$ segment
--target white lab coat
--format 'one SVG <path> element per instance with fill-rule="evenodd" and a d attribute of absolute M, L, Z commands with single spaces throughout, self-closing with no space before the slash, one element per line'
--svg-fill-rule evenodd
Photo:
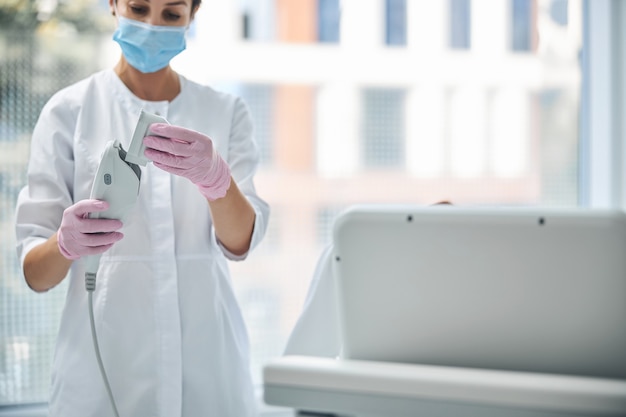
<path fill-rule="evenodd" d="M 286 355 L 297 355 L 327 357 L 335 358 L 341 356 L 341 333 L 339 319 L 337 287 L 333 272 L 332 253 L 332 244 L 324 249 L 319 259 L 310 284 L 303 309 L 288 339 L 284 353 Z"/>
<path fill-rule="evenodd" d="M 214 234 L 208 203 L 189 180 L 165 173 L 150 163 L 143 169 L 138 203 L 123 227 L 124 238 L 102 256 L 94 297 L 96 326 L 103 360 L 121 416 L 192 416 L 241 417 L 254 415 L 256 411 L 249 366 L 247 333 L 230 281 L 226 258 L 237 259 L 218 243 Z M 57 232 L 65 207 L 88 197 L 101 154 L 107 142 L 117 138 L 127 150 L 141 109 L 164 116 L 170 123 L 202 132 L 212 138 L 219 153 L 226 160 L 239 187 L 253 205 L 256 215 L 251 248 L 257 245 L 265 232 L 269 208 L 255 193 L 253 178 L 258 162 L 258 151 L 253 142 L 251 118 L 242 100 L 181 78 L 181 93 L 171 102 L 146 102 L 133 95 L 112 70 L 104 70 L 57 93 L 44 107 L 33 134 L 27 186 L 20 194 L 17 206 L 17 226 L 18 254 L 22 262 L 28 251 Z M 50 417 L 105 417 L 113 415 L 99 371 L 92 343 L 82 261 L 75 261 L 70 271 L 68 292 L 52 366 Z"/>

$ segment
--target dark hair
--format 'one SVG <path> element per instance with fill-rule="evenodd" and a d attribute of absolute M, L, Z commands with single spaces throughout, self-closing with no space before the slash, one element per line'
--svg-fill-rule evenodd
<path fill-rule="evenodd" d="M 194 12 L 198 11 L 197 10 L 200 6 L 202 0 L 192 0 L 192 7 L 191 9 L 192 13 L 192 17 L 194 13 Z"/>

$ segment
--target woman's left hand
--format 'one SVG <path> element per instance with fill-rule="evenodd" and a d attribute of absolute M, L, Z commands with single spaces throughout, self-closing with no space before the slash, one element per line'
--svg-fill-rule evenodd
<path fill-rule="evenodd" d="M 231 176 L 230 168 L 214 148 L 212 140 L 204 134 L 181 127 L 162 123 L 156 123 L 151 125 L 149 130 L 154 134 L 146 137 L 142 140 L 146 147 L 145 156 L 153 161 L 155 166 L 173 174 L 185 177 L 197 185 L 201 193 L 210 201 L 224 197 L 230 186 Z"/>

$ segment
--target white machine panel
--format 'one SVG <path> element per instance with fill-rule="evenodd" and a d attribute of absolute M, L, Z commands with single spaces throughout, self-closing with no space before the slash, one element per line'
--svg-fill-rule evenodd
<path fill-rule="evenodd" d="M 626 379 L 626 215 L 620 211 L 463 208 L 459 207 L 363 206 L 351 209 L 338 218 L 334 231 L 334 271 L 337 282 L 344 358 L 348 359 L 493 369 Z"/>

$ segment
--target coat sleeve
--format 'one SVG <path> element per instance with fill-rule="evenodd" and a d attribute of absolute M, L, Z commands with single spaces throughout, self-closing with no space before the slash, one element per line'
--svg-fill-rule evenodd
<path fill-rule="evenodd" d="M 233 177 L 242 192 L 247 198 L 255 210 L 255 222 L 249 251 L 241 256 L 234 255 L 220 244 L 220 248 L 228 259 L 237 261 L 245 259 L 249 253 L 259 244 L 265 234 L 270 212 L 269 205 L 257 195 L 254 183 L 254 178 L 260 161 L 260 153 L 254 137 L 254 132 L 252 120 L 248 107 L 241 98 L 235 98 L 227 160 Z"/>
<path fill-rule="evenodd" d="M 310 285 L 303 309 L 288 339 L 285 350 L 283 355 L 301 355 L 337 358 L 341 353 L 341 341 L 337 302 L 337 296 L 332 267 L 332 244 L 324 250 L 320 257 Z"/>
<path fill-rule="evenodd" d="M 64 102 L 62 95 L 57 94 L 45 105 L 35 126 L 31 140 L 30 156 L 27 171 L 27 184 L 19 193 L 16 206 L 16 218 L 15 218 L 17 253 L 22 266 L 26 254 L 34 247 L 42 243 L 55 233 L 59 227 L 64 209 L 73 203 L 74 164 L 73 135 L 75 120 L 69 103 Z"/>

